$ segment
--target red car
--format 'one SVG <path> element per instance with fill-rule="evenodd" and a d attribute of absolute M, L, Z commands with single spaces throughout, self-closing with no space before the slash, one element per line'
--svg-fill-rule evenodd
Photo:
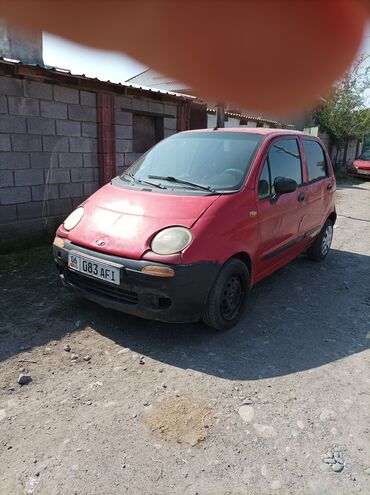
<path fill-rule="evenodd" d="M 125 172 L 100 189 L 77 208 L 58 229 L 53 247 L 55 260 L 63 283 L 98 304 L 146 318 L 172 322 L 196 321 L 201 319 L 208 325 L 217 329 L 228 329 L 240 319 L 252 286 L 305 251 L 313 260 L 323 260 L 329 252 L 336 218 L 335 205 L 336 184 L 330 159 L 319 139 L 303 133 L 276 129 L 257 129 L 237 128 L 190 131 L 182 132 L 160 142 L 140 158 Z"/>
<path fill-rule="evenodd" d="M 355 176 L 363 178 L 370 178 L 370 149 L 363 152 L 361 156 L 357 159 L 349 166 L 348 166 L 346 170 L 348 175 Z"/>

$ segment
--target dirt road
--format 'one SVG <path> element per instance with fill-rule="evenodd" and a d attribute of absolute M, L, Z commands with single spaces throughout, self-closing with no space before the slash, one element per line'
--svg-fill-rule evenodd
<path fill-rule="evenodd" d="M 369 493 L 370 474 L 369 441 L 370 381 L 369 377 L 370 283 L 370 183 L 340 187 L 338 194 L 338 217 L 332 251 L 322 266 L 301 257 L 255 287 L 252 292 L 248 312 L 237 328 L 225 333 L 212 332 L 201 325 L 169 325 L 145 321 L 107 310 L 77 299 L 60 287 L 48 250 L 42 247 L 0 257 L 0 495 L 34 494 L 247 495 L 282 494 L 344 495 Z M 22 387 L 17 381 L 20 373 L 31 376 L 32 381 Z"/>

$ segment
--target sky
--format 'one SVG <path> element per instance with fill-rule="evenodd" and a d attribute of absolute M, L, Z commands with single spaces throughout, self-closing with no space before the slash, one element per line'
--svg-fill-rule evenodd
<path fill-rule="evenodd" d="M 43 33 L 43 58 L 45 64 L 64 69 L 68 69 L 75 74 L 84 74 L 90 77 L 96 77 L 102 80 L 109 80 L 113 82 L 124 82 L 131 77 L 146 69 L 142 64 L 121 53 L 95 49 L 87 47 L 48 33 Z"/>
<path fill-rule="evenodd" d="M 44 33 L 43 38 L 43 58 L 45 64 L 68 70 L 75 74 L 84 74 L 91 77 L 96 77 L 102 80 L 110 80 L 113 82 L 124 82 L 131 77 L 143 71 L 147 68 L 140 63 L 121 53 L 95 49 L 87 47 L 48 33 Z M 370 22 L 365 32 L 363 42 L 359 50 L 360 54 L 364 52 L 370 55 Z M 368 101 L 370 107 L 370 89 L 368 95 Z"/>

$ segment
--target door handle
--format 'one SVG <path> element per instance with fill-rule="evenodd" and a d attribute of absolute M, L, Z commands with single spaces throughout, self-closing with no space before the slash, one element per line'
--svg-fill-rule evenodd
<path fill-rule="evenodd" d="M 328 184 L 327 186 L 327 190 L 329 191 L 332 190 L 333 186 L 332 184 Z"/>
<path fill-rule="evenodd" d="M 303 202 L 305 198 L 305 194 L 304 193 L 300 193 L 298 197 L 298 201 L 301 202 Z"/>

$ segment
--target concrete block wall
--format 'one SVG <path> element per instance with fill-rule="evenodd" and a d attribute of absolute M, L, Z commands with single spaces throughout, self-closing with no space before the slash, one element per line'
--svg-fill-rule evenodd
<path fill-rule="evenodd" d="M 46 229 L 52 230 L 79 204 L 99 187 L 97 116 L 96 92 L 60 84 L 53 81 L 40 81 L 12 76 L 0 75 L 0 240 L 34 232 L 38 233 Z M 126 96 L 116 95 L 115 100 L 116 162 L 117 174 L 121 172 L 140 156 L 133 148 L 133 111 L 153 112 L 164 116 L 164 138 L 177 132 L 177 104 L 138 96 Z"/>
<path fill-rule="evenodd" d="M 163 115 L 164 129 L 164 138 L 168 137 L 177 132 L 177 110 L 178 106 L 174 103 L 165 103 L 152 100 L 148 98 L 142 98 L 127 96 L 116 96 L 115 101 L 115 120 L 116 142 L 116 157 L 117 173 L 121 173 L 135 161 L 140 157 L 142 153 L 137 153 L 134 148 L 133 141 L 133 114 L 136 112 L 147 112 L 159 115 Z"/>
<path fill-rule="evenodd" d="M 73 208 L 98 187 L 98 167 L 96 94 L 68 87 L 42 82 L 5 76 L 0 77 L 0 238 L 12 236 L 16 233 L 25 233 L 39 230 L 48 225 L 52 228 L 64 218 Z"/>

